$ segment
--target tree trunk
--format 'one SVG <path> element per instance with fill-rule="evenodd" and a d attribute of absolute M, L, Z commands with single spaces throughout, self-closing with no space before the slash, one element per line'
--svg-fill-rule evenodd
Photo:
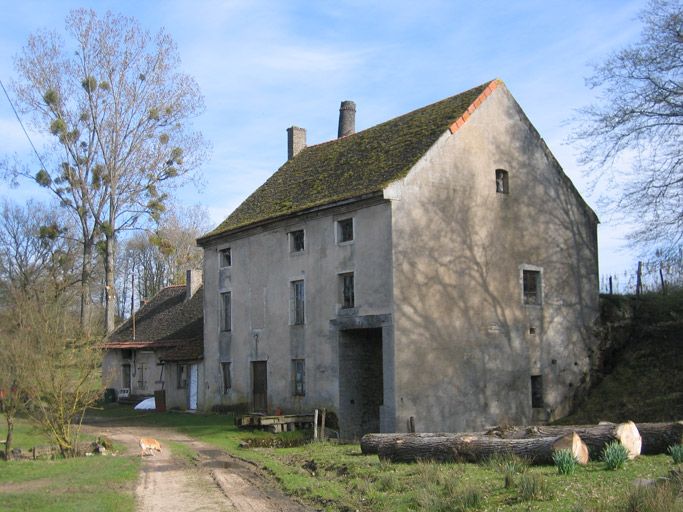
<path fill-rule="evenodd" d="M 553 437 L 539 437 L 523 439 L 502 439 L 495 437 L 477 434 L 476 435 L 466 434 L 426 437 L 407 434 L 400 438 L 379 446 L 379 459 L 394 462 L 416 462 L 420 460 L 442 462 L 468 462 L 472 463 L 484 461 L 496 454 L 513 454 L 523 458 L 534 464 L 553 464 L 552 455 L 560 449 L 570 449 L 580 460 L 586 460 L 587 449 L 578 436 L 572 433 L 565 436 Z"/>
<path fill-rule="evenodd" d="M 602 424 L 595 426 L 548 426 L 514 427 L 489 431 L 489 435 L 496 436 L 505 439 L 525 439 L 539 437 L 559 436 L 576 432 L 588 447 L 591 459 L 598 459 L 606 445 L 614 441 L 619 442 L 625 446 L 629 453 L 629 458 L 632 459 L 640 455 L 642 443 L 641 436 L 636 426 L 632 421 L 619 424 Z"/>
<path fill-rule="evenodd" d="M 89 333 L 91 325 L 91 300 L 90 289 L 93 245 L 90 239 L 84 238 L 83 243 L 83 258 L 81 272 L 80 307 L 80 326 L 83 332 Z"/>
<path fill-rule="evenodd" d="M 667 453 L 668 447 L 674 445 L 683 444 L 683 421 L 672 423 L 637 423 L 636 425 L 642 437 L 642 448 L 641 453 L 648 455 L 663 454 Z"/>
<path fill-rule="evenodd" d="M 7 428 L 7 432 L 5 446 L 5 460 L 10 461 L 13 440 L 14 420 L 14 414 L 6 410 L 5 412 L 6 418 Z"/>
<path fill-rule="evenodd" d="M 630 422 L 619 424 L 605 424 L 594 426 L 541 426 L 494 428 L 486 432 L 462 433 L 420 433 L 416 434 L 396 433 L 381 434 L 375 433 L 365 435 L 361 440 L 361 449 L 363 454 L 370 454 L 379 453 L 383 446 L 393 444 L 396 440 L 419 438 L 427 439 L 432 438 L 456 438 L 465 435 L 476 436 L 483 436 L 506 439 L 526 439 L 540 437 L 551 437 L 555 438 L 576 432 L 587 446 L 592 459 L 598 459 L 603 449 L 609 442 L 617 441 L 624 445 L 629 452 L 629 457 L 633 458 L 641 453 L 641 438 L 636 425 Z"/>
<path fill-rule="evenodd" d="M 115 327 L 116 294 L 114 273 L 115 267 L 115 236 L 112 234 L 106 234 L 105 265 L 105 329 L 107 334 L 111 333 Z"/>
<path fill-rule="evenodd" d="M 422 438 L 441 437 L 453 437 L 459 434 L 447 433 L 413 433 L 409 434 L 403 433 L 370 433 L 363 436 L 360 443 L 362 453 L 366 455 L 373 454 L 378 454 L 381 446 L 392 443 L 397 440 L 409 435 Z"/>

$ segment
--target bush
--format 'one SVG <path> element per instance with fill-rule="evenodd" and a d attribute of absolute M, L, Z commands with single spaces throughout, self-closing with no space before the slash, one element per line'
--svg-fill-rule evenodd
<path fill-rule="evenodd" d="M 550 497 L 550 492 L 548 484 L 540 475 L 530 474 L 525 474 L 520 477 L 518 486 L 519 490 L 519 496 L 522 501 L 542 500 Z"/>
<path fill-rule="evenodd" d="M 668 452 L 671 456 L 673 460 L 674 464 L 679 464 L 683 463 L 683 444 L 679 444 L 677 445 L 673 445 L 668 447 Z"/>
<path fill-rule="evenodd" d="M 628 459 L 628 450 L 620 443 L 616 441 L 613 441 L 604 448 L 602 454 L 602 458 L 606 465 L 607 469 L 614 470 L 622 468 L 625 463 Z"/>
<path fill-rule="evenodd" d="M 677 490 L 675 486 L 670 483 L 662 483 L 644 487 L 640 487 L 633 490 L 628 496 L 624 505 L 621 509 L 625 512 L 671 512 L 683 510 L 681 502 L 677 500 Z"/>
<path fill-rule="evenodd" d="M 529 461 L 512 453 L 496 453 L 486 460 L 484 464 L 487 467 L 504 475 L 504 488 L 514 487 L 516 475 L 523 474 L 526 472 L 529 466 Z"/>
<path fill-rule="evenodd" d="M 562 449 L 553 453 L 553 461 L 560 475 L 570 475 L 574 474 L 577 465 L 577 461 L 571 451 L 566 449 Z"/>

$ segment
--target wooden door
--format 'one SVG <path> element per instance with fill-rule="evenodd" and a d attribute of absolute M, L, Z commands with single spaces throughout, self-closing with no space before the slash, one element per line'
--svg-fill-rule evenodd
<path fill-rule="evenodd" d="M 253 399 L 253 408 L 254 412 L 267 412 L 267 361 L 254 361 L 252 364 Z"/>

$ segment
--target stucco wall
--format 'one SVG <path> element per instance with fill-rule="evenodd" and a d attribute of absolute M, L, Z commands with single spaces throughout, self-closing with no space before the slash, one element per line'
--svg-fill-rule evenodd
<path fill-rule="evenodd" d="M 398 431 L 414 416 L 417 431 L 468 430 L 504 422 L 525 423 L 564 415 L 576 390 L 586 380 L 593 343 L 590 327 L 598 312 L 597 249 L 595 220 L 580 203 L 570 185 L 505 87 L 501 84 L 455 134 L 445 133 L 402 182 L 390 186 L 385 195 L 392 200 L 394 288 L 394 331 L 396 378 L 395 402 Z M 543 306 L 523 306 L 521 269 L 526 263 L 542 270 Z M 530 375 L 542 375 L 544 408 L 532 411 Z M 495 170 L 501 168 L 509 172 L 509 194 L 496 193 Z"/>
<path fill-rule="evenodd" d="M 341 300 L 338 274 L 354 272 L 356 309 L 344 312 L 344 316 L 361 319 L 391 314 L 391 224 L 389 203 L 380 197 L 368 201 L 344 205 L 279 222 L 217 241 L 205 247 L 204 266 L 204 327 L 205 339 L 204 360 L 206 380 L 200 396 L 200 407 L 209 408 L 215 404 L 251 404 L 251 361 L 267 361 L 268 377 L 268 410 L 309 411 L 316 407 L 337 411 L 339 394 L 338 327 L 334 321 L 338 316 Z M 305 287 L 305 325 L 291 325 L 290 312 L 291 281 L 302 279 Z M 220 292 L 231 291 L 232 313 L 232 332 L 220 332 Z M 292 359 L 305 359 L 305 396 L 293 396 Z M 350 243 L 337 244 L 336 221 L 353 217 L 355 239 Z M 291 254 L 287 233 L 300 229 L 305 230 L 305 251 Z M 221 361 L 231 361 L 232 387 L 226 394 L 222 392 Z M 232 267 L 220 269 L 219 249 L 231 248 Z"/>

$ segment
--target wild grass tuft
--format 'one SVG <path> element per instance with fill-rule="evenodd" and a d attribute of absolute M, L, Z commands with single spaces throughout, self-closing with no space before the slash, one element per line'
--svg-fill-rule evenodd
<path fill-rule="evenodd" d="M 529 461 L 512 453 L 496 453 L 490 457 L 484 462 L 484 466 L 489 468 L 502 474 L 504 478 L 504 488 L 510 488 L 515 485 L 516 475 L 525 474 L 529 466 Z"/>
<path fill-rule="evenodd" d="M 557 451 L 553 453 L 553 461 L 560 475 L 570 475 L 574 474 L 577 466 L 577 461 L 571 451 L 566 449 L 562 449 Z"/>
<path fill-rule="evenodd" d="M 627 497 L 624 506 L 620 509 L 626 512 L 666 512 L 683 511 L 683 503 L 677 497 L 679 490 L 675 485 L 670 482 L 664 482 L 644 487 L 639 487 L 633 490 Z"/>
<path fill-rule="evenodd" d="M 620 443 L 616 441 L 613 441 L 604 448 L 602 454 L 602 459 L 605 463 L 608 470 L 613 470 L 621 469 L 628 459 L 628 449 Z"/>
<path fill-rule="evenodd" d="M 519 478 L 518 488 L 519 498 L 523 501 L 543 500 L 551 497 L 551 492 L 547 483 L 540 475 L 534 474 L 524 474 Z"/>
<path fill-rule="evenodd" d="M 671 455 L 674 464 L 679 464 L 683 463 L 683 444 L 669 446 L 667 452 Z"/>

